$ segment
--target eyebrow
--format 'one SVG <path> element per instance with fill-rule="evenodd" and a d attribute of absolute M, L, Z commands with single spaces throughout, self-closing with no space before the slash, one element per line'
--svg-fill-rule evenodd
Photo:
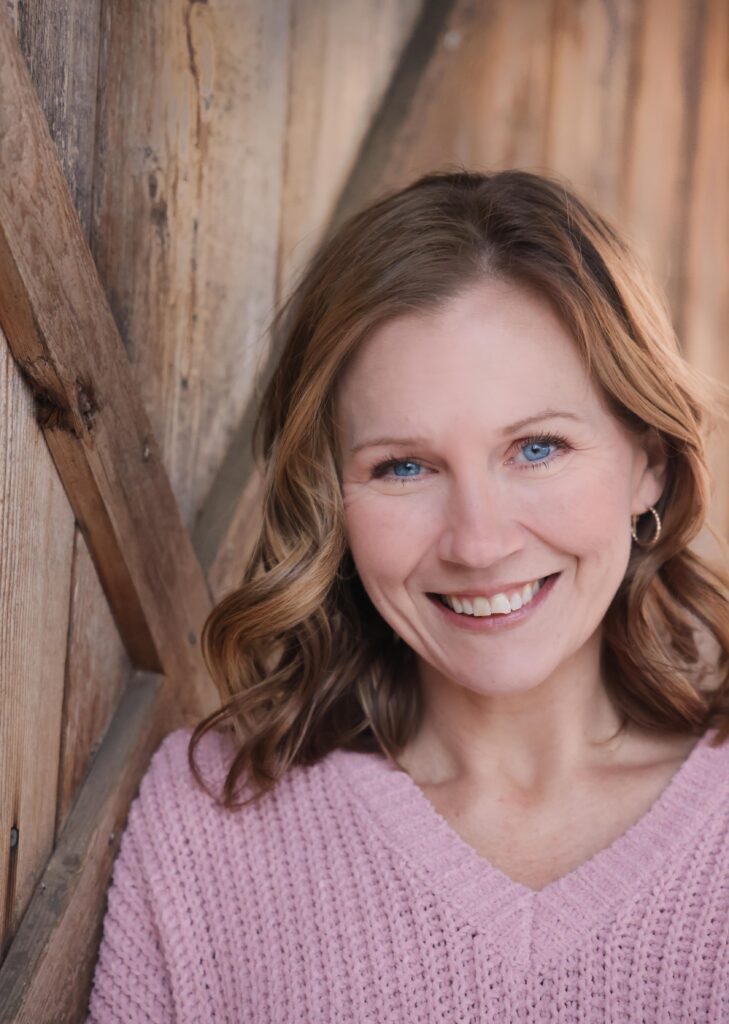
<path fill-rule="evenodd" d="M 584 422 L 584 418 L 570 411 L 546 409 L 540 412 L 507 425 L 500 430 L 500 437 L 506 437 L 538 421 L 559 418 L 569 419 L 578 422 Z M 415 436 L 398 438 L 386 436 L 366 440 L 355 445 L 350 448 L 350 454 L 353 455 L 365 448 L 387 445 L 419 445 L 428 443 L 428 438 Z"/>

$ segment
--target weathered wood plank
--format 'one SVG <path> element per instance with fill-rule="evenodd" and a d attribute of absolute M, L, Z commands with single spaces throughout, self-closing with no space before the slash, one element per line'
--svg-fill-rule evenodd
<path fill-rule="evenodd" d="M 104 43 L 99 104 L 92 252 L 127 348 L 131 367 L 185 524 L 191 527 L 251 394 L 264 331 L 274 304 L 288 77 L 287 62 L 290 0 L 209 0 L 204 4 L 178 0 L 157 3 L 104 0 Z"/>
<path fill-rule="evenodd" d="M 348 178 L 363 158 L 362 143 L 392 79 L 394 67 L 406 68 L 412 81 L 420 72 L 412 55 L 400 59 L 407 41 L 416 36 L 419 51 L 427 50 L 427 39 L 437 34 L 438 27 L 451 5 L 451 0 L 426 3 L 428 17 L 420 19 L 419 32 L 413 33 L 423 0 L 393 0 L 386 4 L 374 4 L 369 0 L 297 0 L 292 6 L 290 89 L 279 269 L 280 275 L 279 294 L 287 289 L 296 270 L 303 265 L 331 218 L 334 205 Z M 383 163 L 378 152 L 374 155 L 375 167 Z M 387 109 L 395 111 L 393 94 Z"/>
<path fill-rule="evenodd" d="M 5 410 L 10 429 L 0 447 L 6 454 L 5 536 L 12 539 L 2 547 L 3 577 L 15 598 L 0 617 L 9 627 L 3 641 L 3 679 L 0 685 L 1 721 L 12 725 L 2 745 L 3 775 L 0 791 L 0 835 L 8 837 L 14 827 L 17 841 L 13 847 L 3 846 L 0 897 L 0 949 L 7 947 L 54 842 L 57 811 L 54 807 L 56 788 L 65 789 L 64 750 L 71 749 L 76 763 L 84 756 L 77 736 L 66 738 L 68 722 L 64 701 L 69 689 L 64 684 L 67 639 L 73 628 L 73 607 L 81 580 L 74 571 L 73 546 L 79 534 L 52 459 L 34 418 L 31 398 L 2 338 Z M 89 223 L 98 50 L 98 0 L 72 0 L 62 5 L 43 0 L 6 6 L 45 113 L 85 230 Z M 90 611 L 92 618 L 107 610 L 93 571 L 89 579 L 96 589 Z M 101 701 L 112 688 L 110 671 L 96 692 Z M 49 495 L 48 514 L 38 515 L 39 495 Z M 98 642 L 106 636 L 96 620 L 89 630 Z M 105 624 L 118 648 L 119 642 L 113 622 Z M 87 701 L 78 707 L 78 717 L 95 705 Z M 31 467 L 33 475 L 29 494 L 27 477 Z M 25 401 L 19 402 L 18 391 L 25 391 Z"/>
<path fill-rule="evenodd" d="M 211 606 L 211 598 L 159 457 L 157 445 L 132 380 L 126 356 L 66 186 L 60 164 L 11 27 L 5 15 L 0 16 L 0 218 L 0 325 L 38 403 L 38 418 L 79 524 L 84 534 L 129 653 L 137 667 L 163 670 L 181 685 L 179 698 L 182 711 L 195 715 L 218 704 L 199 650 L 199 633 Z"/>
<path fill-rule="evenodd" d="M 60 834 L 81 782 L 116 709 L 122 693 L 132 674 L 131 664 L 120 637 L 82 534 L 77 528 L 74 535 L 70 612 L 65 660 L 66 664 L 55 831 L 56 837 Z"/>
<path fill-rule="evenodd" d="M 636 68 L 634 43 L 640 32 L 640 6 L 632 0 L 617 0 L 609 6 L 599 0 L 588 0 L 579 4 L 560 0 L 556 5 L 548 83 L 548 106 L 543 163 L 550 169 L 564 175 L 590 200 L 596 202 L 603 213 L 617 218 L 620 214 L 627 139 L 631 117 Z"/>
<path fill-rule="evenodd" d="M 100 0 L 69 0 L 61 5 L 52 0 L 34 0 L 22 4 L 15 17 L 17 37 L 62 164 L 62 168 L 87 241 L 90 237 L 99 49 Z M 131 674 L 131 666 L 80 530 L 75 526 L 72 541 L 73 551 L 67 652 L 57 648 L 54 655 L 66 661 L 55 833 L 59 832 L 83 776 Z M 57 479 L 56 468 L 48 457 L 48 471 Z M 39 541 L 40 548 L 47 546 L 47 541 Z M 44 771 L 49 780 L 53 773 Z"/>
<path fill-rule="evenodd" d="M 414 178 L 435 169 L 452 169 L 463 166 L 492 171 L 506 166 L 541 167 L 543 163 L 548 107 L 548 84 L 553 6 L 540 0 L 523 0 L 517 4 L 502 0 L 483 4 L 469 0 L 460 0 L 455 5 L 409 111 L 397 136 L 376 190 L 404 185 Z M 361 196 L 360 202 L 372 197 L 375 190 Z"/>
<path fill-rule="evenodd" d="M 126 691 L 74 805 L 0 971 L 0 1021 L 21 1024 L 69 1024 L 84 1020 L 106 901 L 104 897 L 129 807 L 152 754 L 167 731 L 170 691 L 159 678 L 142 675 Z"/>
<path fill-rule="evenodd" d="M 8 945 L 53 846 L 66 647 L 68 630 L 71 559 L 74 525 L 67 499 L 34 416 L 33 404 L 0 330 L 0 548 L 3 566 L 0 575 L 0 858 L 0 956 Z"/>
<path fill-rule="evenodd" d="M 99 47 L 100 0 L 65 0 L 60 4 L 52 0 L 34 0 L 19 4 L 17 33 L 39 101 L 48 122 L 50 132 L 60 156 L 65 175 L 85 236 L 89 236 L 93 176 L 96 100 Z"/>
<path fill-rule="evenodd" d="M 258 533 L 262 514 L 263 480 L 257 465 L 252 470 L 236 506 L 228 527 L 216 552 L 216 556 L 208 576 L 209 585 L 217 601 L 239 585 Z"/>

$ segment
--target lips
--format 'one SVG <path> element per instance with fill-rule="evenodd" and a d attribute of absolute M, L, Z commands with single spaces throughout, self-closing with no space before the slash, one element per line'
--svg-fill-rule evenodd
<path fill-rule="evenodd" d="M 516 608 L 511 608 L 496 600 L 493 611 L 490 607 L 491 602 L 486 602 L 486 607 L 478 602 L 478 597 L 473 603 L 469 602 L 470 611 L 461 604 L 461 611 L 457 610 L 443 595 L 432 593 L 427 594 L 443 616 L 451 623 L 467 630 L 490 631 L 517 625 L 533 615 L 546 601 L 562 571 L 545 576 L 539 581 L 540 585 L 529 601 Z"/>
<path fill-rule="evenodd" d="M 522 584 L 512 584 L 498 590 L 492 590 L 488 595 L 471 593 L 447 594 L 439 595 L 441 601 L 457 613 L 472 615 L 479 617 L 495 614 L 508 614 L 530 603 L 539 591 L 546 577 Z"/>

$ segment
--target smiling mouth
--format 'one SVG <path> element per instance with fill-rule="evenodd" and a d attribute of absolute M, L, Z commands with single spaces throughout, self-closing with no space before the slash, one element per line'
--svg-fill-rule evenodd
<path fill-rule="evenodd" d="M 456 595 L 448 595 L 433 593 L 427 594 L 430 598 L 438 601 L 455 614 L 477 618 L 488 618 L 498 616 L 507 616 L 529 605 L 539 592 L 545 583 L 559 575 L 558 571 L 512 592 L 492 595 L 490 599 L 484 597 L 460 598 Z"/>

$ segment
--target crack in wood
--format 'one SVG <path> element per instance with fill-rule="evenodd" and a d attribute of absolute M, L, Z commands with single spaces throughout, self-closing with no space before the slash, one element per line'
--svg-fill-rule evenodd
<path fill-rule="evenodd" d="M 43 430 L 63 430 L 78 439 L 82 439 L 82 431 L 78 430 L 81 422 L 87 434 L 93 434 L 95 425 L 94 421 L 99 409 L 94 386 L 90 381 L 76 379 L 76 411 L 72 408 L 61 385 L 52 361 L 47 356 L 39 356 L 35 358 L 18 358 L 16 362 L 21 376 L 27 385 L 34 399 L 36 421 Z"/>
<path fill-rule="evenodd" d="M 51 360 L 44 356 L 29 359 L 21 358 L 16 359 L 20 374 L 29 388 L 34 399 L 36 420 L 43 430 L 63 430 L 78 437 L 72 409 L 62 389 Z"/>
<path fill-rule="evenodd" d="M 86 428 L 91 435 L 94 431 L 94 419 L 99 410 L 99 406 L 93 384 L 89 381 L 84 382 L 78 378 L 76 382 L 77 392 L 77 407 Z"/>

